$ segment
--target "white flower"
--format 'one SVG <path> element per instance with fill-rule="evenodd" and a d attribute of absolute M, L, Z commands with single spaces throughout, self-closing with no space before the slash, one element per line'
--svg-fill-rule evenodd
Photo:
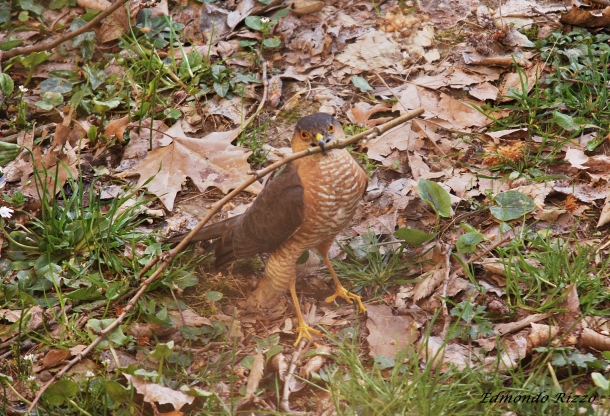
<path fill-rule="evenodd" d="M 11 218 L 12 214 L 15 211 L 9 207 L 3 206 L 1 207 L 0 208 L 0 217 L 5 218 Z M 27 355 L 26 356 L 27 358 Z"/>
<path fill-rule="evenodd" d="M 25 361 L 29 361 L 33 362 L 35 361 L 35 357 L 34 354 L 28 354 L 23 357 L 23 358 Z M 7 207 L 2 207 L 0 210 L 2 210 L 2 208 L 6 208 Z"/>
<path fill-rule="evenodd" d="M 260 17 L 260 22 L 264 24 L 269 23 L 270 19 L 266 17 L 262 17 L 261 19 Z"/>
<path fill-rule="evenodd" d="M 110 364 L 110 360 L 108 359 L 104 359 L 103 361 L 102 359 L 102 364 L 105 366 L 109 366 Z"/>
<path fill-rule="evenodd" d="M 28 90 L 27 88 L 22 85 L 21 86 L 20 84 L 19 89 L 22 93 L 26 93 Z"/>
<path fill-rule="evenodd" d="M 85 375 L 85 377 L 90 378 L 92 378 L 96 375 L 91 371 L 87 371 Z"/>
<path fill-rule="evenodd" d="M 36 380 L 36 377 L 33 375 L 32 375 L 27 378 L 28 379 L 26 380 L 31 382 Z"/>

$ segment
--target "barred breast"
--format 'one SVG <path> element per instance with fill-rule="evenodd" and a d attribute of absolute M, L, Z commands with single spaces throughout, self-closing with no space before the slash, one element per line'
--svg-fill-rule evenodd
<path fill-rule="evenodd" d="M 299 165 L 299 174 L 303 181 L 305 207 L 304 220 L 300 228 L 281 246 L 270 257 L 266 267 L 266 273 L 270 278 L 276 290 L 288 290 L 291 280 L 295 278 L 296 260 L 305 250 L 312 249 L 320 244 L 331 240 L 348 225 L 356 210 L 366 188 L 367 177 L 364 171 L 347 151 L 343 149 L 336 149 L 304 158 Z"/>

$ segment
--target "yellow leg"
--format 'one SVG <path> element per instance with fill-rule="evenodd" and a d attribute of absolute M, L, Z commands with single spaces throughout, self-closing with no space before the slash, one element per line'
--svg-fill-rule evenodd
<path fill-rule="evenodd" d="M 312 335 L 322 336 L 322 332 L 312 328 L 306 322 L 302 315 L 300 307 L 298 298 L 296 292 L 295 283 L 293 282 L 290 286 L 290 291 L 293 302 L 296 310 L 298 322 L 297 334 L 298 334 L 295 345 L 296 347 L 304 336 L 306 338 L 311 341 Z"/>
<path fill-rule="evenodd" d="M 338 279 L 330 261 L 327 255 L 324 257 L 324 261 L 333 278 L 336 289 L 335 293 L 327 298 L 325 302 L 331 303 L 338 297 L 345 299 L 348 303 L 352 304 L 354 299 L 357 302 L 360 312 L 365 313 L 366 309 L 362 303 L 361 297 L 355 294 L 349 292 L 343 287 Z"/>

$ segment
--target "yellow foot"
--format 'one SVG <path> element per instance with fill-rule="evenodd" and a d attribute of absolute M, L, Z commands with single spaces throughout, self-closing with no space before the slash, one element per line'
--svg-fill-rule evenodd
<path fill-rule="evenodd" d="M 294 345 L 298 346 L 302 338 L 304 337 L 309 340 L 313 339 L 312 338 L 312 335 L 321 336 L 323 335 L 321 331 L 314 329 L 305 323 L 303 323 L 298 326 L 297 330 L 296 330 L 298 334 L 297 339 Z"/>
<path fill-rule="evenodd" d="M 344 299 L 351 304 L 354 302 L 351 300 L 356 300 L 360 311 L 362 313 L 366 312 L 366 309 L 362 303 L 361 297 L 355 294 L 348 292 L 343 286 L 339 286 L 334 294 L 328 297 L 325 301 L 329 303 L 333 302 L 338 296 Z"/>

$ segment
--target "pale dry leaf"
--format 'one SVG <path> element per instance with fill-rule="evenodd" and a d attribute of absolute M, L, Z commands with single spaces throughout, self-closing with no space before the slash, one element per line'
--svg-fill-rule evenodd
<path fill-rule="evenodd" d="M 529 315 L 519 321 L 499 324 L 494 325 L 493 329 L 495 333 L 501 336 L 513 332 L 518 331 L 531 325 L 533 326 L 535 322 L 543 320 L 551 316 L 553 314 L 547 313 L 543 314 L 537 314 Z"/>
<path fill-rule="evenodd" d="M 569 148 L 566 153 L 565 160 L 569 162 L 572 166 L 578 169 L 588 169 L 584 165 L 589 159 L 589 157 L 585 155 L 583 151 L 579 149 Z"/>
<path fill-rule="evenodd" d="M 252 368 L 248 377 L 245 396 L 246 400 L 253 398 L 259 385 L 263 375 L 264 369 L 264 365 L 265 361 L 264 356 L 261 352 L 257 352 L 254 357 L 254 360 L 252 364 Z"/>
<path fill-rule="evenodd" d="M 475 0 L 420 0 L 418 4 L 419 9 L 430 17 L 430 21 L 440 30 L 441 29 L 445 30 L 454 26 L 460 21 L 464 19 L 472 13 L 479 5 L 479 1 Z"/>
<path fill-rule="evenodd" d="M 417 78 L 412 82 L 416 85 L 433 89 L 437 89 L 449 86 L 453 88 L 462 88 L 474 84 L 480 84 L 484 82 L 484 79 L 480 75 L 467 73 L 458 68 L 450 67 L 441 73 L 436 75 L 424 75 Z"/>
<path fill-rule="evenodd" d="M 75 356 L 83 351 L 89 346 L 85 345 L 84 345 L 80 344 L 82 345 L 77 345 L 70 348 L 69 350 L 72 355 Z"/>
<path fill-rule="evenodd" d="M 329 355 L 330 357 L 331 349 L 329 346 L 319 345 L 316 349 L 316 355 L 308 360 L 305 364 L 299 371 L 299 376 L 306 379 L 310 379 L 312 373 L 319 371 L 326 362 Z"/>
<path fill-rule="evenodd" d="M 421 358 L 426 361 L 432 359 L 433 363 L 432 368 L 435 369 L 442 365 L 442 371 L 446 371 L 451 364 L 461 370 L 471 366 L 469 360 L 471 353 L 467 347 L 460 344 L 453 343 L 447 344 L 443 338 L 437 337 L 428 337 L 425 341 L 425 349 L 421 349 Z"/>
<path fill-rule="evenodd" d="M 372 357 L 381 356 L 388 356 L 395 357 L 398 352 L 412 345 L 416 338 L 417 334 L 417 328 L 413 325 L 414 319 L 409 316 L 401 316 L 393 315 L 390 307 L 386 305 L 367 305 L 367 320 L 366 324 L 369 331 L 367 339 L 370 349 L 369 353 Z"/>
<path fill-rule="evenodd" d="M 125 147 L 123 158 L 123 164 L 126 160 L 136 158 L 141 159 L 145 157 L 150 150 L 154 150 L 160 147 L 166 146 L 170 144 L 172 139 L 164 133 L 168 128 L 166 124 L 161 120 L 154 120 L 153 122 L 152 129 L 150 129 L 150 118 L 142 121 L 141 127 L 140 125 L 138 129 L 131 129 L 129 136 L 129 142 Z M 125 169 L 116 169 L 120 171 Z"/>
<path fill-rule="evenodd" d="M 428 296 L 433 293 L 436 288 L 443 282 L 446 276 L 446 271 L 443 263 L 440 263 L 435 266 L 436 267 L 424 276 L 422 276 L 422 280 L 416 284 L 413 297 L 415 302 Z"/>
<path fill-rule="evenodd" d="M 11 323 L 15 323 L 16 322 L 20 319 L 22 312 L 21 310 L 1 309 L 0 310 L 0 318 L 7 321 Z"/>
<path fill-rule="evenodd" d="M 566 195 L 572 195 L 582 202 L 592 202 L 596 200 L 607 198 L 610 193 L 610 189 L 606 187 L 595 188 L 588 184 L 580 182 L 572 184 L 566 181 L 559 181 L 554 185 L 553 190 Z"/>
<path fill-rule="evenodd" d="M 535 204 L 538 209 L 542 209 L 547 195 L 552 191 L 555 184 L 555 181 L 547 181 L 545 182 L 538 182 L 527 185 L 520 186 L 513 188 L 513 190 L 521 193 L 533 199 Z"/>
<path fill-rule="evenodd" d="M 100 11 L 109 8 L 112 4 L 112 3 L 106 0 L 77 0 L 77 4 L 81 7 Z"/>
<path fill-rule="evenodd" d="M 604 205 L 601 212 L 597 225 L 598 228 L 601 227 L 609 222 L 610 222 L 610 193 L 606 198 L 604 202 Z"/>
<path fill-rule="evenodd" d="M 181 190 L 182 184 L 189 177 L 199 190 L 203 192 L 212 185 L 225 193 L 249 179 L 250 166 L 247 161 L 251 152 L 230 143 L 237 137 L 239 129 L 223 132 L 212 133 L 201 139 L 186 137 L 179 122 L 164 133 L 174 138 L 170 145 L 149 152 L 144 160 L 134 168 L 126 172 L 125 175 L 140 174 L 137 187 L 144 186 L 152 193 L 158 196 L 168 210 L 172 210 L 177 192 Z M 253 193 L 259 193 L 263 186 L 256 182 L 245 189 Z"/>
<path fill-rule="evenodd" d="M 501 96 L 497 101 L 503 102 L 515 100 L 508 95 L 514 90 L 521 94 L 522 92 L 523 83 L 527 88 L 527 93 L 535 86 L 537 81 L 541 76 L 544 71 L 545 67 L 544 63 L 539 63 L 525 70 L 525 80 L 522 73 L 513 72 L 506 75 L 499 89 L 499 93 Z"/>
<path fill-rule="evenodd" d="M 100 43 L 112 42 L 116 40 L 122 35 L 128 31 L 132 24 L 135 24 L 137 14 L 144 6 L 138 1 L 131 1 L 127 3 L 129 10 L 129 15 L 125 7 L 120 7 L 104 20 L 97 34 L 97 41 Z"/>
<path fill-rule="evenodd" d="M 451 188 L 458 197 L 463 198 L 466 194 L 466 192 L 470 190 L 476 186 L 478 182 L 477 176 L 471 173 L 468 172 L 464 173 L 455 173 L 447 180 L 444 183 Z"/>
<path fill-rule="evenodd" d="M 359 102 L 347 111 L 347 116 L 351 122 L 360 126 L 364 126 L 373 127 L 379 124 L 385 123 L 388 119 L 387 117 L 371 120 L 371 117 L 376 114 L 390 109 L 391 108 L 384 104 L 378 104 L 374 106 L 368 103 Z"/>
<path fill-rule="evenodd" d="M 489 370 L 506 372 L 517 367 L 522 359 L 527 358 L 527 339 L 525 335 L 521 333 L 502 338 L 501 348 L 499 357 L 485 357 L 485 367 Z M 500 362 L 500 366 L 498 368 L 498 361 Z"/>
<path fill-rule="evenodd" d="M 144 401 L 149 403 L 170 404 L 177 410 L 181 409 L 186 404 L 192 404 L 195 398 L 184 393 L 153 383 L 147 381 L 129 374 L 123 373 L 123 376 L 135 387 L 137 392 L 143 396 Z"/>
<path fill-rule="evenodd" d="M 477 99 L 482 101 L 491 100 L 495 101 L 497 98 L 499 93 L 499 89 L 494 85 L 489 82 L 483 82 L 483 83 L 470 87 L 468 91 L 469 95 Z"/>
<path fill-rule="evenodd" d="M 360 72 L 364 71 L 379 70 L 387 70 L 400 64 L 402 60 L 402 55 L 400 45 L 392 39 L 391 35 L 381 32 L 374 31 L 366 34 L 361 37 L 355 42 L 348 45 L 342 53 L 336 56 L 336 60 Z M 388 71 L 392 73 L 397 71 Z"/>
<path fill-rule="evenodd" d="M 543 324 L 539 324 L 532 322 L 531 325 L 532 328 L 527 338 L 528 342 L 528 351 L 530 351 L 534 348 L 548 346 L 549 342 L 556 339 L 561 330 L 558 326 L 551 326 Z"/>
<path fill-rule="evenodd" d="M 278 374 L 280 378 L 280 380 L 284 381 L 289 368 L 289 363 L 287 357 L 283 353 L 279 353 L 272 357 L 270 364 L 270 368 Z"/>
<path fill-rule="evenodd" d="M 105 133 L 106 137 L 110 139 L 110 138 L 115 137 L 122 143 L 124 134 L 129 122 L 130 117 L 129 115 L 121 118 L 112 120 L 106 125 L 105 129 Z"/>
<path fill-rule="evenodd" d="M 589 328 L 585 328 L 582 332 L 580 346 L 584 348 L 591 348 L 598 351 L 610 351 L 610 337 L 606 335 L 601 334 Z"/>
<path fill-rule="evenodd" d="M 388 131 L 366 143 L 365 147 L 367 148 L 367 156 L 371 159 L 383 162 L 387 156 L 391 154 L 394 149 L 401 151 L 407 150 L 410 134 L 411 136 L 411 122 L 408 122 Z"/>
<path fill-rule="evenodd" d="M 418 30 L 412 40 L 413 44 L 420 46 L 424 48 L 428 48 L 434 44 L 434 27 L 430 26 L 426 26 L 419 30 Z"/>
<path fill-rule="evenodd" d="M 236 95 L 231 99 L 214 97 L 212 100 L 208 100 L 206 104 L 206 113 L 221 115 L 231 120 L 235 124 L 239 125 L 243 123 L 245 117 L 244 110 L 247 106 L 242 97 Z"/>
<path fill-rule="evenodd" d="M 585 165 L 588 168 L 587 173 L 590 177 L 592 179 L 592 183 L 595 183 L 601 180 L 608 182 L 610 179 L 610 157 L 603 155 L 596 155 L 589 158 Z"/>
<path fill-rule="evenodd" d="M 211 322 L 208 318 L 201 316 L 191 309 L 189 308 L 181 311 L 169 311 L 168 313 L 170 318 L 173 322 L 179 326 L 185 325 L 189 326 L 198 327 L 205 325 L 212 326 Z"/>
<path fill-rule="evenodd" d="M 325 5 L 324 1 L 316 0 L 295 0 L 293 4 L 292 12 L 298 15 L 303 15 L 315 13 L 321 10 Z"/>

